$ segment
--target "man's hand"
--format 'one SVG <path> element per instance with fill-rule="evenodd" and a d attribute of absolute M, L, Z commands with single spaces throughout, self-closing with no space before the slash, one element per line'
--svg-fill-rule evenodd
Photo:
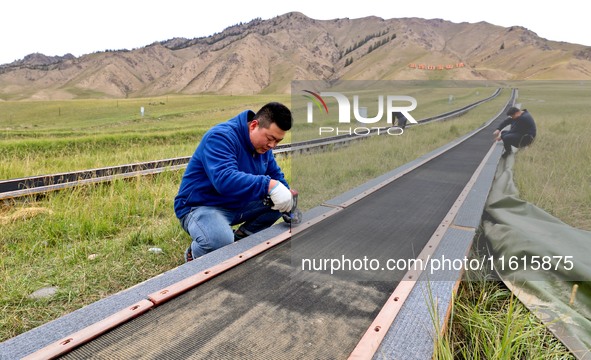
<path fill-rule="evenodd" d="M 293 204 L 293 197 L 291 191 L 284 185 L 279 181 L 271 180 L 277 184 L 273 185 L 271 182 L 272 187 L 273 186 L 269 194 L 273 203 L 272 209 L 277 210 L 281 212 L 287 212 L 291 211 Z"/>
<path fill-rule="evenodd" d="M 500 141 L 501 139 L 500 135 L 501 131 L 497 129 L 493 133 L 494 138 L 496 141 Z"/>

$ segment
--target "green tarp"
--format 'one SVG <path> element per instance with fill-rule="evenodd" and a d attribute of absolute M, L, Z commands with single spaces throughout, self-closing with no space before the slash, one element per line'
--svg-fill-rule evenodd
<path fill-rule="evenodd" d="M 547 326 L 569 349 L 579 359 L 591 359 L 591 232 L 574 228 L 555 218 L 539 208 L 519 198 L 517 189 L 513 182 L 513 166 L 516 156 L 512 154 L 505 159 L 500 159 L 493 184 L 487 200 L 485 218 L 483 227 L 489 249 L 495 265 L 494 269 L 503 281 L 516 297 L 544 322 Z"/>

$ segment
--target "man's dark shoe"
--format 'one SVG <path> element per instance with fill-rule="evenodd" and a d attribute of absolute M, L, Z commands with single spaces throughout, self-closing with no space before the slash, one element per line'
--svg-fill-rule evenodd
<path fill-rule="evenodd" d="M 243 233 L 243 232 L 238 229 L 234 231 L 234 240 L 235 242 L 240 240 L 248 236 L 248 235 Z"/>
<path fill-rule="evenodd" d="M 190 245 L 186 250 L 184 255 L 185 261 L 185 262 L 189 262 L 193 260 L 192 251 Z"/>
<path fill-rule="evenodd" d="M 509 151 L 505 150 L 501 156 L 504 159 L 508 157 L 508 155 L 512 153 L 512 152 L 510 149 Z"/>

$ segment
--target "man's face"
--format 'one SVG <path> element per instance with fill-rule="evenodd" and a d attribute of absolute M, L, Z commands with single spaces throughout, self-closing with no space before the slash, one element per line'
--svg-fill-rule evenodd
<path fill-rule="evenodd" d="M 258 120 L 252 120 L 249 124 L 249 133 L 250 139 L 257 153 L 262 154 L 276 147 L 279 142 L 283 140 L 286 132 L 278 127 L 275 123 L 271 123 L 270 128 L 264 128 L 260 126 Z"/>

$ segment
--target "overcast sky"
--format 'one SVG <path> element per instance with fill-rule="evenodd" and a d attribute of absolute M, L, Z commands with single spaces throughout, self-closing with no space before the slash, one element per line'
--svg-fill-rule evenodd
<path fill-rule="evenodd" d="M 400 1 L 350 0 L 336 2 L 315 0 L 281 1 L 254 0 L 246 1 L 215 0 L 211 1 L 187 0 L 39 0 L 17 1 L 5 1 L 1 6 L 0 32 L 1 36 L 0 64 L 10 63 L 36 51 L 51 56 L 69 53 L 77 56 L 107 49 L 114 50 L 139 48 L 157 41 L 178 37 L 192 38 L 211 35 L 229 26 L 257 18 L 268 19 L 293 11 L 298 11 L 314 19 L 356 18 L 374 15 L 385 19 L 409 17 L 416 17 L 428 19 L 439 18 L 458 23 L 483 21 L 506 27 L 514 25 L 523 26 L 550 40 L 563 41 L 591 46 L 591 33 L 588 29 L 589 15 L 581 6 L 582 2 L 571 0 L 547 3 L 536 1 L 500 0 L 488 1 L 486 6 L 475 0 L 417 0 Z"/>

